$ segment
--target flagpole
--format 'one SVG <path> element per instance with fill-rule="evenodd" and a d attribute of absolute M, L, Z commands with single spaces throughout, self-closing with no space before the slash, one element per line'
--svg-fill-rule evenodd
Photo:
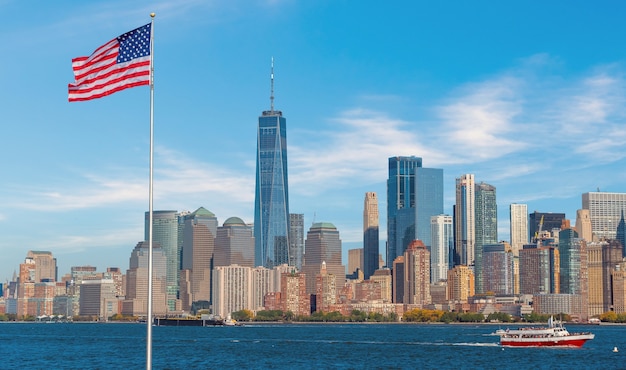
<path fill-rule="evenodd" d="M 154 114 L 153 106 L 154 100 L 154 36 L 154 23 L 155 13 L 151 13 L 150 58 L 150 131 L 149 176 L 149 242 L 148 265 L 148 288 L 147 311 L 147 318 L 146 322 L 147 328 L 146 353 L 146 369 L 151 370 L 152 366 L 152 347 L 153 295 L 153 158 L 154 148 L 153 144 L 154 128 L 154 122 L 153 124 Z"/>

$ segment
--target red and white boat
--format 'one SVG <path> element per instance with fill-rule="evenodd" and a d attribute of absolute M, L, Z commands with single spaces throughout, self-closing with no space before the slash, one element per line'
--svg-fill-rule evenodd
<path fill-rule="evenodd" d="M 560 322 L 555 323 L 551 316 L 547 327 L 533 327 L 513 329 L 499 330 L 494 333 L 500 336 L 500 345 L 510 347 L 541 347 L 545 346 L 558 347 L 581 347 L 589 340 L 594 339 L 595 335 L 589 332 L 579 333 L 570 333 Z"/>

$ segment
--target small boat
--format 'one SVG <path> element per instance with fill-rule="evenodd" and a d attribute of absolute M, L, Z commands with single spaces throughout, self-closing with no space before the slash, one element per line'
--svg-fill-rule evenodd
<path fill-rule="evenodd" d="M 499 332 L 500 338 L 500 345 L 508 347 L 541 347 L 545 346 L 558 347 L 581 347 L 589 340 L 594 339 L 595 335 L 589 332 L 579 333 L 571 333 L 563 326 L 561 322 L 554 322 L 552 316 L 548 322 L 548 327 L 533 327 L 513 329 L 508 329 L 503 332 Z"/>

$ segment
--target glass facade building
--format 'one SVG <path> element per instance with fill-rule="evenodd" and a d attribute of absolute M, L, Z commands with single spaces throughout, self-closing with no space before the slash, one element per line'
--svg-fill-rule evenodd
<path fill-rule="evenodd" d="M 255 199 L 254 233 L 255 239 L 255 265 L 270 268 L 289 263 L 289 233 L 290 225 L 288 191 L 286 121 L 281 112 L 272 110 L 264 111 L 258 122 Z"/>
<path fill-rule="evenodd" d="M 605 238 L 608 239 L 615 239 L 617 228 L 623 212 L 626 212 L 626 193 L 591 192 L 582 194 L 582 209 L 589 209 L 593 235 L 599 239 Z"/>
<path fill-rule="evenodd" d="M 388 234 L 387 241 L 387 251 L 386 262 L 387 266 L 391 266 L 396 257 L 404 254 L 404 251 L 408 245 L 415 237 L 414 225 L 415 223 L 415 175 L 415 169 L 422 166 L 422 158 L 413 156 L 407 157 L 390 157 L 388 160 L 387 201 L 387 230 Z"/>
<path fill-rule="evenodd" d="M 483 250 L 485 245 L 490 245 L 498 243 L 497 230 L 497 218 L 496 187 L 482 182 L 475 185 L 475 251 L 474 256 L 475 262 L 475 291 L 479 294 L 487 292 L 483 287 L 484 282 L 482 265 L 483 261 Z"/>
<path fill-rule="evenodd" d="M 431 283 L 435 283 L 441 280 L 446 280 L 448 270 L 453 267 L 450 260 L 453 244 L 453 239 L 452 224 L 453 226 L 452 216 L 446 215 L 438 215 L 436 216 L 431 216 Z"/>
<path fill-rule="evenodd" d="M 460 265 L 473 266 L 475 255 L 475 182 L 473 174 L 465 174 L 456 179 L 456 202 L 454 208 L 454 224 L 455 254 L 454 259 L 455 265 Z"/>
<path fill-rule="evenodd" d="M 417 168 L 415 174 L 415 196 L 416 200 L 415 209 L 415 231 L 416 239 L 420 240 L 428 247 L 432 247 L 430 218 L 433 216 L 443 214 L 443 169 L 425 168 Z"/>
<path fill-rule="evenodd" d="M 171 210 L 164 210 L 160 211 L 153 211 L 153 243 L 159 243 L 166 258 L 167 301 L 169 310 L 175 310 L 175 304 L 178 297 L 179 283 L 180 250 L 178 243 L 178 216 L 177 211 Z M 145 240 L 149 240 L 149 212 L 145 212 Z"/>

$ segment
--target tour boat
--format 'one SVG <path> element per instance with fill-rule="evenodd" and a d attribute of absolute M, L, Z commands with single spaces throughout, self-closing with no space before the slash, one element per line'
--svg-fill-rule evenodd
<path fill-rule="evenodd" d="M 548 327 L 533 327 L 513 329 L 507 329 L 503 331 L 498 331 L 500 338 L 500 345 L 510 347 L 540 347 L 544 346 L 563 347 L 582 347 L 586 341 L 594 339 L 595 335 L 589 332 L 581 333 L 571 333 L 559 322 L 555 323 L 552 317 L 548 321 Z"/>

